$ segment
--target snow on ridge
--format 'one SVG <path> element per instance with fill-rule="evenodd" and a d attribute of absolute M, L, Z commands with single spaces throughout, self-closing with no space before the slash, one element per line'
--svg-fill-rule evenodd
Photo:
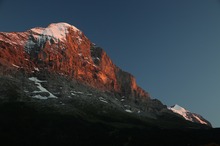
<path fill-rule="evenodd" d="M 60 40 L 65 40 L 66 35 L 68 32 L 68 27 L 64 26 L 66 25 L 54 24 L 49 25 L 46 29 L 43 29 L 45 30 L 41 33 L 44 35 L 52 36 L 53 37 Z"/>
<path fill-rule="evenodd" d="M 173 107 L 169 107 L 167 108 L 178 114 L 182 116 L 187 120 L 192 121 L 192 118 L 189 118 L 187 115 L 187 114 L 189 111 L 182 107 L 176 104 L 177 105 L 171 106 Z"/>
<path fill-rule="evenodd" d="M 64 22 L 61 22 L 57 23 L 53 23 L 48 26 L 48 27 L 52 27 L 65 28 L 71 28 L 75 31 L 81 31 L 79 29 L 74 26 Z"/>
<path fill-rule="evenodd" d="M 73 31 L 77 31 L 82 32 L 74 26 L 71 25 L 67 23 L 62 22 L 60 23 L 53 23 L 48 26 L 49 27 L 44 28 L 40 27 L 32 28 L 31 31 L 35 33 L 39 34 L 43 36 L 49 36 L 62 41 L 65 40 L 66 36 L 69 32 L 68 31 L 69 28 L 73 30 Z"/>
<path fill-rule="evenodd" d="M 31 31 L 38 34 L 42 34 L 42 33 L 44 30 L 44 28 L 40 27 L 35 27 L 37 28 L 32 28 Z"/>
<path fill-rule="evenodd" d="M 182 107 L 177 104 L 175 104 L 172 108 L 172 109 L 182 112 L 189 112 L 189 111 Z"/>
<path fill-rule="evenodd" d="M 29 30 L 29 34 L 31 37 L 29 36 L 29 38 L 25 44 L 26 52 L 30 53 L 30 49 L 34 47 L 36 45 L 40 47 L 44 43 L 48 41 L 49 45 L 51 42 L 52 39 L 55 43 L 61 42 L 65 42 L 68 34 L 69 34 L 71 30 L 71 32 L 75 32 L 76 33 L 76 37 L 75 38 L 77 42 L 79 45 L 81 44 L 83 40 L 81 36 L 82 34 L 82 32 L 77 28 L 76 27 L 69 24 L 67 23 L 62 22 L 58 23 L 52 23 L 45 28 L 40 27 L 36 27 Z M 34 42 L 32 38 L 32 36 L 34 38 Z"/>
<path fill-rule="evenodd" d="M 176 104 L 176 105 L 169 107 L 167 108 L 169 109 L 173 111 L 173 112 L 178 114 L 180 115 L 187 120 L 193 122 L 195 122 L 195 118 L 197 122 L 198 120 L 198 123 L 205 124 L 207 125 L 208 123 L 203 120 L 203 118 L 199 117 L 201 116 L 193 113 L 192 113 L 184 108 Z"/>
<path fill-rule="evenodd" d="M 203 124 L 207 124 L 208 123 L 204 121 L 199 118 L 198 116 L 194 115 L 194 116 L 199 122 Z"/>

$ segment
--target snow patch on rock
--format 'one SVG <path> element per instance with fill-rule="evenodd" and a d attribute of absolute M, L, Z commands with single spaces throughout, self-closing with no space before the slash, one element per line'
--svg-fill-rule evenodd
<path fill-rule="evenodd" d="M 55 96 L 40 84 L 43 82 L 48 82 L 46 81 L 42 81 L 38 79 L 35 77 L 30 77 L 29 79 L 30 81 L 34 81 L 37 86 L 37 88 L 41 91 L 35 91 L 32 93 L 41 93 L 45 92 L 49 94 L 48 98 L 47 96 L 43 96 L 39 95 L 31 96 L 34 98 L 41 99 L 56 98 L 58 97 Z"/>
<path fill-rule="evenodd" d="M 13 67 L 20 68 L 20 66 L 13 64 L 12 65 Z"/>
<path fill-rule="evenodd" d="M 107 99 L 102 98 L 104 97 L 99 97 L 99 99 L 101 102 L 108 103 L 106 100 Z"/>
<path fill-rule="evenodd" d="M 128 109 L 126 109 L 125 112 L 132 113 L 132 111 Z"/>

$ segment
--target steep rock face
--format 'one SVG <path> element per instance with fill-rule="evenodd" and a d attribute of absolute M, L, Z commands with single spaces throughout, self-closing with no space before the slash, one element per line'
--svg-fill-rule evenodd
<path fill-rule="evenodd" d="M 99 67 L 101 72 L 98 72 L 98 76 L 101 78 L 104 83 L 106 83 L 113 88 L 114 88 L 114 90 L 119 92 L 126 96 L 133 95 L 137 97 L 149 97 L 149 95 L 137 85 L 134 77 L 130 74 L 121 70 L 121 69 L 114 65 L 111 60 L 103 49 L 99 47 L 93 46 L 91 49 L 91 54 L 95 65 Z"/>
<path fill-rule="evenodd" d="M 123 96 L 132 97 L 145 97 L 145 99 L 149 99 L 149 94 L 139 87 L 137 85 L 134 77 L 130 74 L 123 71 L 115 65 L 113 63 L 104 50 L 92 44 L 88 38 L 78 29 L 66 23 L 54 23 L 45 28 L 34 28 L 25 32 L 10 33 L 2 32 L 0 34 L 0 64 L 1 74 L 9 74 L 21 70 L 29 74 L 45 70 L 63 75 L 66 75 L 90 86 L 100 89 L 118 93 Z"/>

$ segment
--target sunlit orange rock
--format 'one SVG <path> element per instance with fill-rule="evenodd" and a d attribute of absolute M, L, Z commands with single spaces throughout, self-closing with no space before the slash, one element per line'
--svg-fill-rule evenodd
<path fill-rule="evenodd" d="M 30 74 L 34 72 L 42 71 L 46 70 L 55 73 L 63 74 L 95 88 L 106 91 L 116 92 L 124 96 L 149 98 L 149 94 L 142 89 L 137 85 L 134 77 L 130 74 L 123 71 L 115 65 L 102 48 L 96 46 L 79 30 L 73 26 L 65 23 L 54 23 L 45 28 L 34 28 L 25 32 L 8 33 L 2 32 L 0 34 L 0 64 L 1 74 L 10 74 L 11 70 L 16 71 L 23 70 L 25 73 Z"/>

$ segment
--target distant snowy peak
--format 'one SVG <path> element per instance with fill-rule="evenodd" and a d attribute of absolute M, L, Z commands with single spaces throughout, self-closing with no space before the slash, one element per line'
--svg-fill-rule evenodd
<path fill-rule="evenodd" d="M 167 108 L 173 111 L 173 112 L 178 114 L 184 118 L 185 119 L 189 121 L 202 124 L 209 125 L 211 126 L 211 124 L 205 119 L 200 115 L 193 113 L 192 113 L 184 108 L 176 104 L 173 106 Z"/>
<path fill-rule="evenodd" d="M 71 25 L 67 23 L 53 23 L 51 24 L 46 28 L 38 27 L 34 28 L 33 27 L 30 31 L 34 33 L 35 34 L 42 36 L 46 36 L 51 38 L 55 38 L 57 40 L 64 41 L 66 39 L 66 35 L 70 32 L 69 31 L 79 32 L 80 33 L 82 32 L 77 28 L 76 27 Z"/>
<path fill-rule="evenodd" d="M 185 119 L 190 120 L 191 120 L 187 115 L 188 112 L 189 114 L 189 111 L 182 107 L 176 104 L 173 106 L 167 108 L 173 111 L 173 112 L 178 113 L 178 114 L 183 116 Z"/>

